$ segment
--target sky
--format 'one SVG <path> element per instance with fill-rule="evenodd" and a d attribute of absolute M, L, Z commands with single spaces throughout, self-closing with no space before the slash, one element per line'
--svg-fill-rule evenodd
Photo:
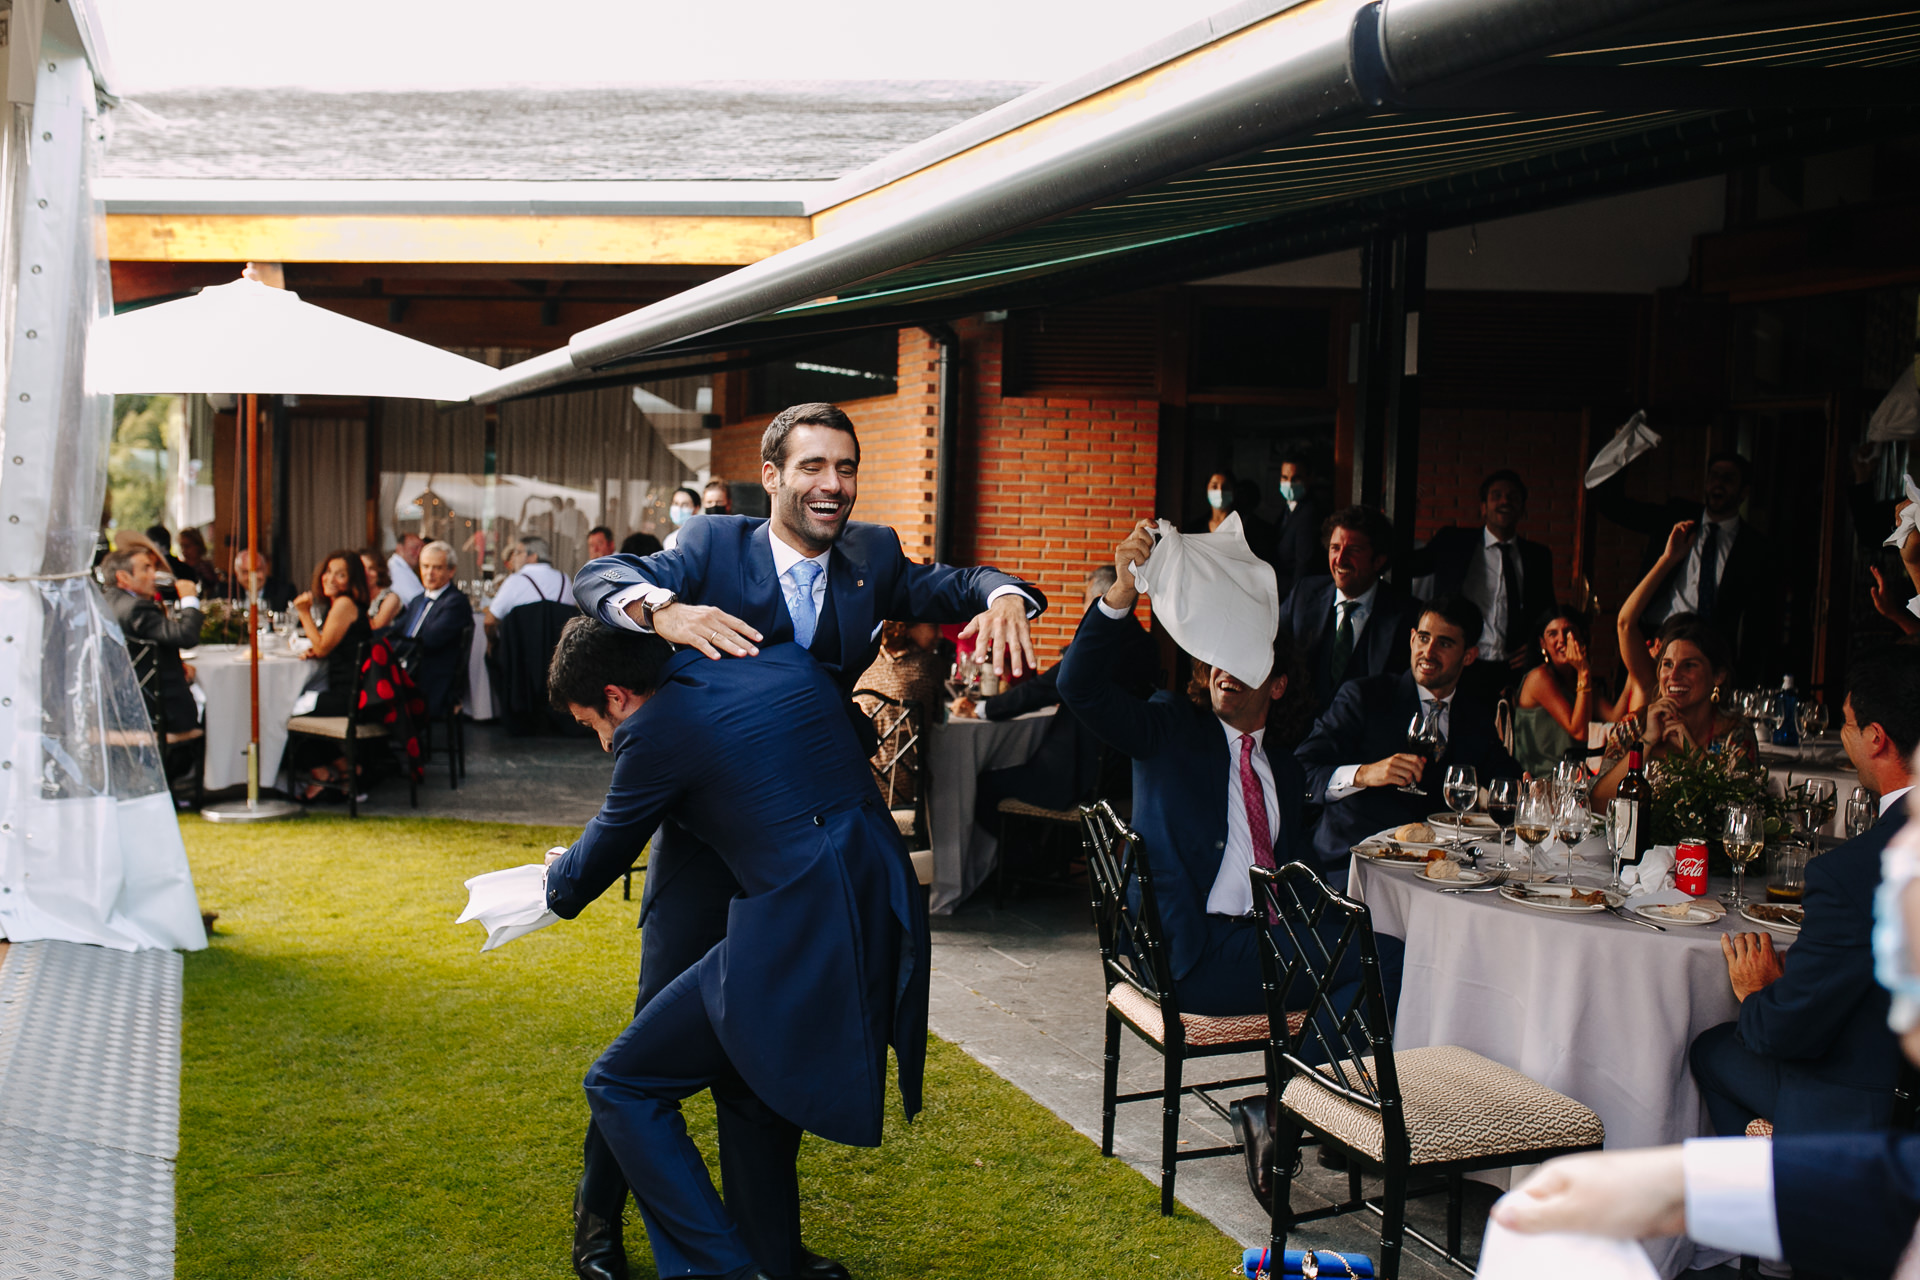
<path fill-rule="evenodd" d="M 1087 70 L 1225 6 L 1229 0 L 971 0 L 959 5 L 886 0 L 551 0 L 340 0 L 327 4 L 293 0 L 96 0 L 120 87 L 129 94 L 181 88 L 294 86 L 344 90 L 762 80 L 1053 80 Z"/>

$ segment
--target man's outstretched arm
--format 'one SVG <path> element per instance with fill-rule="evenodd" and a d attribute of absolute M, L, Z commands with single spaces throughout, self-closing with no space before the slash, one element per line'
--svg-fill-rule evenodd
<path fill-rule="evenodd" d="M 710 658 L 754 655 L 763 636 L 748 623 L 716 607 L 699 604 L 709 571 L 713 525 L 697 516 L 683 526 L 676 547 L 644 557 L 616 554 L 591 561 L 574 576 L 574 597 L 579 609 L 609 625 L 655 633 L 677 646 L 696 648 Z"/>

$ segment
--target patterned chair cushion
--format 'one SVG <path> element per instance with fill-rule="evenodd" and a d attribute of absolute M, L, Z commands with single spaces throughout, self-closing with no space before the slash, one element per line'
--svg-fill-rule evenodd
<path fill-rule="evenodd" d="M 1774 1132 L 1774 1126 L 1770 1120 L 1763 1118 L 1757 1118 L 1746 1125 L 1745 1134 L 1749 1137 L 1772 1137 Z"/>
<path fill-rule="evenodd" d="M 1181 1017 L 1186 1043 L 1193 1048 L 1245 1043 L 1263 1047 L 1269 1035 L 1269 1023 L 1266 1013 L 1213 1016 L 1182 1013 Z M 1165 1044 L 1164 1024 L 1160 1005 L 1125 982 L 1119 982 L 1108 993 L 1108 1005 L 1121 1017 L 1157 1044 Z M 1289 1032 L 1297 1031 L 1304 1014 L 1290 1014 Z"/>
<path fill-rule="evenodd" d="M 1008 798 L 997 802 L 996 811 L 1001 813 L 1067 824 L 1076 824 L 1080 821 L 1077 809 L 1058 810 L 1045 808 L 1015 799 Z"/>
<path fill-rule="evenodd" d="M 1458 1046 L 1433 1046 L 1395 1052 L 1395 1064 L 1403 1100 L 1412 1164 L 1420 1165 L 1547 1149 L 1598 1145 L 1604 1140 L 1604 1125 L 1591 1109 L 1512 1069 Z M 1283 1094 L 1284 1105 L 1310 1125 L 1378 1161 L 1384 1160 L 1380 1113 L 1318 1085 L 1312 1075 L 1301 1074 L 1288 1081 Z"/>

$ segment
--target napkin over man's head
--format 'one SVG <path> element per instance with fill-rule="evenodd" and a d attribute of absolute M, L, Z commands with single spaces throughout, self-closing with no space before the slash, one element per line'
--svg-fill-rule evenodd
<path fill-rule="evenodd" d="M 1157 522 L 1157 542 L 1146 563 L 1131 566 L 1137 589 L 1151 598 L 1154 616 L 1182 649 L 1197 661 L 1223 670 L 1250 688 L 1263 684 L 1272 672 L 1274 638 L 1279 624 L 1279 594 L 1274 569 L 1250 550 L 1237 511 L 1211 533 L 1181 534 L 1166 519 Z"/>

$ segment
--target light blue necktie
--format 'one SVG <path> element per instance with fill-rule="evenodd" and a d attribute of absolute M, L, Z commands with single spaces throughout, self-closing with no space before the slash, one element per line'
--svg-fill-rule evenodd
<path fill-rule="evenodd" d="M 796 642 L 803 648 L 810 646 L 816 629 L 817 615 L 813 587 L 822 571 L 822 565 L 814 560 L 803 559 L 797 562 L 782 576 L 783 592 L 793 622 Z"/>

